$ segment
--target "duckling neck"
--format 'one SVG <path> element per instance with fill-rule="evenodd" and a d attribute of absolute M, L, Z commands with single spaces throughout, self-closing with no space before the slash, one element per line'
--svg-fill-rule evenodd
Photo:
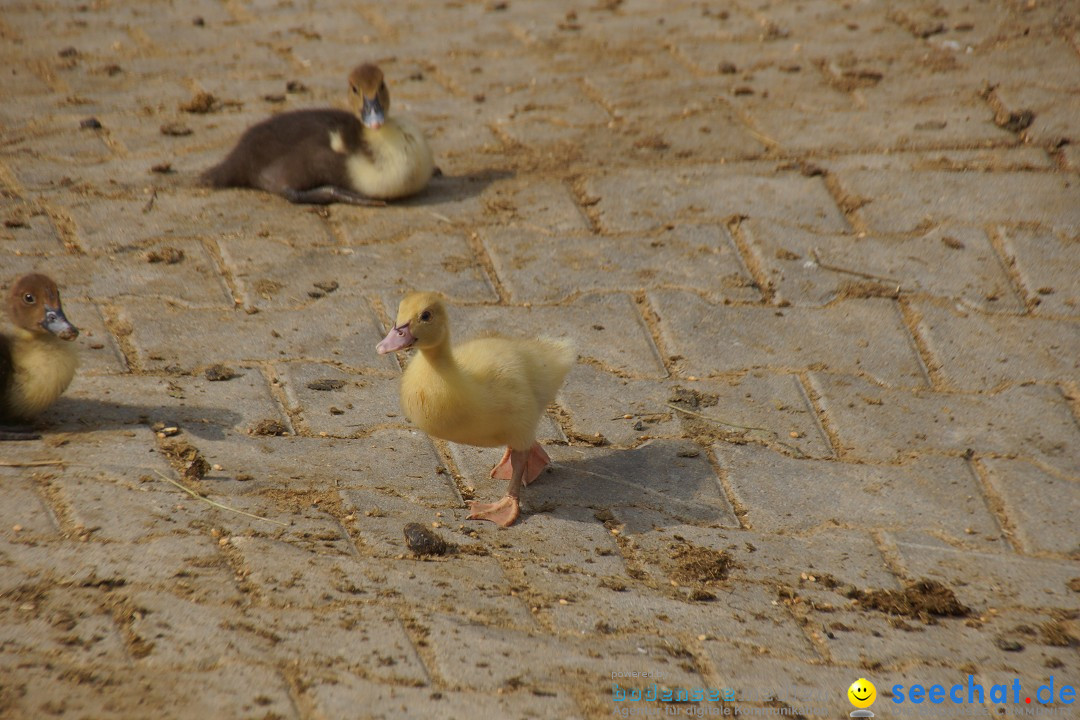
<path fill-rule="evenodd" d="M 437 345 L 420 349 L 424 358 L 435 369 L 443 373 L 455 371 L 458 368 L 449 342 L 442 342 Z"/>

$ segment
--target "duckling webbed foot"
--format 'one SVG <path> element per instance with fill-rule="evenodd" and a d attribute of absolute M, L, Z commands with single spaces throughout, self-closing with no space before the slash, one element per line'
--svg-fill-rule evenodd
<path fill-rule="evenodd" d="M 551 461 L 549 456 L 539 443 L 534 443 L 529 452 L 522 477 L 522 484 L 527 485 L 534 481 Z M 499 463 L 492 470 L 490 476 L 495 479 L 511 480 L 513 476 L 513 471 L 511 459 L 511 449 L 508 447 Z"/>
<path fill-rule="evenodd" d="M 42 436 L 31 427 L 27 426 L 0 426 L 0 441 L 28 441 L 40 439 Z"/>
<path fill-rule="evenodd" d="M 470 514 L 467 519 L 477 519 L 491 521 L 502 527 L 508 527 L 516 521 L 520 514 L 520 505 L 517 497 L 506 496 L 495 503 L 481 503 L 474 501 L 470 503 Z"/>
<path fill-rule="evenodd" d="M 525 484 L 524 477 L 531 464 L 536 465 L 539 452 L 543 457 L 545 465 L 548 461 L 546 454 L 536 443 L 529 451 L 506 450 L 512 472 L 505 497 L 495 503 L 487 503 L 471 502 L 469 519 L 479 519 L 491 521 L 503 527 L 508 527 L 514 523 L 520 514 L 519 494 Z M 542 465 L 536 469 L 536 475 L 542 470 Z M 501 462 L 497 469 L 503 467 Z"/>
<path fill-rule="evenodd" d="M 300 191 L 289 188 L 283 189 L 282 194 L 286 199 L 295 204 L 308 204 L 323 205 L 337 203 L 349 204 L 358 206 L 381 207 L 386 205 L 385 201 L 370 198 L 340 187 L 327 185 L 321 187 Z"/>

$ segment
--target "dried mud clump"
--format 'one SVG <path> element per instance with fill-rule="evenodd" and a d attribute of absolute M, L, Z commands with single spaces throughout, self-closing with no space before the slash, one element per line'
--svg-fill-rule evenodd
<path fill-rule="evenodd" d="M 326 378 L 312 380 L 306 384 L 307 388 L 317 391 L 335 391 L 344 388 L 346 384 L 345 380 Z"/>
<path fill-rule="evenodd" d="M 164 247 L 157 250 L 149 251 L 146 255 L 146 261 L 151 264 L 163 263 L 168 264 L 176 264 L 184 260 L 185 254 L 183 250 L 172 247 Z"/>
<path fill-rule="evenodd" d="M 210 465 L 201 454 L 196 447 L 183 440 L 169 440 L 161 443 L 161 450 L 169 460 L 181 473 L 186 480 L 201 480 L 210 469 Z"/>
<path fill-rule="evenodd" d="M 229 366 L 221 364 L 215 364 L 206 368 L 204 372 L 205 377 L 208 381 L 215 382 L 224 382 L 239 377 L 239 374 Z"/>
<path fill-rule="evenodd" d="M 264 419 L 252 425 L 249 431 L 251 435 L 260 436 L 283 436 L 288 434 L 288 429 L 284 424 L 277 420 L 273 419 Z"/>
<path fill-rule="evenodd" d="M 938 581 L 923 579 L 910 585 L 902 591 L 888 590 L 872 590 L 861 593 L 857 600 L 862 607 L 876 610 L 892 615 L 917 618 L 928 624 L 932 624 L 937 617 L 963 617 L 970 614 L 970 609 L 958 601 L 953 591 Z"/>
<path fill-rule="evenodd" d="M 403 531 L 406 545 L 413 553 L 419 556 L 443 556 L 454 552 L 458 549 L 454 544 L 446 542 L 437 533 L 421 524 L 413 522 L 404 526 Z"/>
<path fill-rule="evenodd" d="M 725 580 L 735 564 L 733 559 L 729 553 L 686 543 L 672 545 L 672 557 L 676 562 L 676 567 L 670 576 L 677 582 L 685 584 L 699 583 L 703 584 Z"/>

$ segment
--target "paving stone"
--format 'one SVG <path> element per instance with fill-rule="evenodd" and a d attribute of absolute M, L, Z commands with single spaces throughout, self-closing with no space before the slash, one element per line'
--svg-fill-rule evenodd
<path fill-rule="evenodd" d="M 223 255 L 237 280 L 245 306 L 264 308 L 309 308 L 317 313 L 323 296 L 355 300 L 365 295 L 421 289 L 442 292 L 457 300 L 484 302 L 498 298 L 463 236 L 419 232 L 400 242 L 372 244 L 344 248 L 329 245 L 315 246 L 289 238 L 278 242 L 251 236 L 224 237 L 220 241 Z M 329 291 L 319 285 L 338 283 L 338 287 Z"/>
<path fill-rule="evenodd" d="M 523 597 L 520 585 L 507 579 L 497 560 L 491 557 L 477 557 L 465 555 L 448 555 L 444 561 L 415 560 L 406 549 L 405 559 L 383 560 L 370 566 L 368 577 L 383 587 L 379 595 L 404 603 L 409 614 L 415 617 L 434 612 L 457 617 L 465 621 L 492 624 L 529 631 L 540 629 Z M 448 536 L 448 540 L 461 541 L 458 537 Z M 400 523 L 397 536 L 401 536 Z"/>
<path fill-rule="evenodd" d="M 221 470 L 211 469 L 206 476 L 207 481 L 237 494 L 273 495 L 282 490 L 303 490 L 317 495 L 338 490 L 346 491 L 354 489 L 373 490 L 412 503 L 438 509 L 460 501 L 450 479 L 436 470 L 443 463 L 427 438 L 418 432 L 398 429 L 381 429 L 355 440 L 297 437 L 201 439 L 195 444 L 210 464 L 221 466 Z"/>
<path fill-rule="evenodd" d="M 1073 417 L 1059 392 L 1052 388 L 1040 386 L 1016 387 L 990 395 L 978 395 L 888 390 L 858 378 L 811 373 L 810 385 L 820 397 L 819 403 L 840 444 L 858 458 L 871 461 L 892 462 L 924 452 L 958 454 L 972 450 L 976 455 L 993 454 L 1034 458 L 1064 472 L 1074 474 L 1080 470 L 1080 463 L 1070 451 L 1080 439 Z"/>
<path fill-rule="evenodd" d="M 403 528 L 412 521 L 428 527 L 442 528 L 436 532 L 448 542 L 471 544 L 470 532 L 482 532 L 484 528 L 476 529 L 476 523 L 463 524 L 468 512 L 458 494 L 446 486 L 446 501 L 441 504 L 430 503 L 428 507 L 419 506 L 416 502 L 401 497 L 391 485 L 380 490 L 361 488 L 344 489 L 340 491 L 343 506 L 353 518 L 347 525 L 358 546 L 362 546 L 366 554 L 382 557 L 395 557 L 412 555 L 404 541 Z M 433 489 L 439 487 L 433 482 Z"/>
<path fill-rule="evenodd" d="M 210 671 L 201 672 L 187 668 L 170 671 L 165 704 L 181 717 L 199 718 L 213 716 L 218 713 L 231 717 L 258 717 L 275 716 L 289 720 L 301 717 L 292 701 L 288 683 L 279 671 L 261 665 L 228 661 Z M 159 675 L 154 673 L 155 684 L 160 685 Z"/>
<path fill-rule="evenodd" d="M 569 187 L 563 183 L 538 179 L 530 182 L 502 182 L 493 187 L 487 198 L 487 209 L 492 213 L 508 210 L 513 213 L 514 221 L 511 227 L 519 229 L 523 234 L 538 232 L 555 239 L 568 234 L 588 232 L 591 228 L 590 221 L 576 202 Z"/>
<path fill-rule="evenodd" d="M 905 294 L 922 294 L 955 299 L 984 311 L 1021 312 L 1025 307 L 1011 288 L 1011 283 L 984 232 L 973 228 L 937 228 L 919 237 L 899 239 L 816 234 L 764 221 L 750 221 L 740 226 L 757 261 L 765 269 L 775 290 L 775 301 L 787 301 L 798 306 L 822 306 L 843 298 L 888 295 L 898 289 Z"/>
<path fill-rule="evenodd" d="M 994 95 L 1001 103 L 1006 113 L 1033 113 L 1032 124 L 1023 131 L 1024 139 L 1044 147 L 1055 148 L 1076 140 L 1077 134 L 1074 119 L 1080 110 L 1080 103 L 1075 99 L 1075 86 L 1071 89 L 1065 89 L 1029 86 L 995 88 Z M 1061 53 L 1059 62 L 1070 63 L 1063 58 L 1073 53 Z"/>
<path fill-rule="evenodd" d="M 287 420 L 270 394 L 268 386 L 258 369 L 232 366 L 239 376 L 225 382 L 211 382 L 204 377 L 98 376 L 77 375 L 70 388 L 43 417 L 57 430 L 92 436 L 104 431 L 136 431 L 159 422 L 178 426 L 182 432 L 206 439 L 244 434 L 249 426 L 265 418 Z"/>
<path fill-rule="evenodd" d="M 363 707 L 364 717 L 379 720 L 399 717 L 404 713 L 420 716 L 434 716 L 451 720 L 506 717 L 563 719 L 585 717 L 579 713 L 571 696 L 566 693 L 536 695 L 525 690 L 494 696 L 478 692 L 465 692 L 437 690 L 432 687 L 413 687 L 371 682 L 349 673 L 340 673 L 330 676 L 320 672 L 317 677 L 305 678 L 304 697 L 309 699 L 316 709 L 317 717 L 339 717 L 355 715 L 359 705 Z"/>
<path fill-rule="evenodd" d="M 454 342 L 462 342 L 491 333 L 512 337 L 545 337 L 571 340 L 580 357 L 593 359 L 616 371 L 642 377 L 662 377 L 666 374 L 648 330 L 632 300 L 624 294 L 598 295 L 582 296 L 568 305 L 512 307 L 491 306 L 449 307 L 451 334 Z M 401 298 L 397 296 L 385 296 L 384 305 L 394 316 Z M 605 331 L 593 330 L 593 324 L 602 324 Z"/>
<path fill-rule="evenodd" d="M 7 499 L 0 508 L 0 532 L 11 541 L 38 538 L 57 538 L 58 528 L 55 516 L 48 505 L 36 491 L 25 469 L 17 468 L 0 468 L 0 478 L 3 482 L 5 495 Z"/>
<path fill-rule="evenodd" d="M 372 599 L 382 588 L 363 573 L 366 565 L 345 551 L 336 550 L 313 553 L 292 543 L 264 538 L 240 536 L 230 538 L 229 547 L 238 552 L 247 573 L 246 578 L 259 591 L 268 607 L 301 608 L 326 607 L 330 604 L 348 606 L 365 599 Z"/>
<path fill-rule="evenodd" d="M 386 424 L 403 424 L 408 422 L 398 408 L 398 388 L 400 381 L 397 377 L 381 376 L 371 372 L 347 373 L 327 364 L 288 363 L 280 366 L 280 377 L 291 410 L 303 415 L 302 425 L 309 432 L 341 437 L 359 436 Z"/>
<path fill-rule="evenodd" d="M 986 468 L 987 484 L 1003 502 L 1006 515 L 1014 526 L 1022 548 L 1030 552 L 1048 552 L 1075 557 L 1080 548 L 1080 535 L 1075 526 L 1073 509 L 1080 500 L 1080 477 L 1071 478 L 1052 473 L 1029 461 L 992 458 L 987 458 L 980 463 Z"/>
<path fill-rule="evenodd" d="M 342 296 L 330 295 L 320 300 L 318 310 L 274 310 L 250 315 L 239 309 L 181 308 L 159 300 L 118 301 L 116 308 L 119 321 L 132 328 L 131 340 L 139 363 L 145 369 L 158 371 L 175 365 L 192 372 L 213 364 L 287 360 L 319 360 L 343 363 L 356 367 L 376 367 L 390 370 L 392 360 L 380 358 L 373 349 L 384 334 L 373 313 L 363 304 Z M 177 337 L 189 337 L 198 335 L 210 353 L 201 347 L 179 346 L 173 341 Z M 315 324 L 311 322 L 313 311 L 326 321 Z"/>
<path fill-rule="evenodd" d="M 583 287 L 614 291 L 642 290 L 662 287 L 695 290 L 730 300 L 752 302 L 761 298 L 727 232 L 715 226 L 679 225 L 657 238 L 635 237 L 614 239 L 597 236 L 559 236 L 548 239 L 538 231 L 504 228 L 482 232 L 485 245 L 492 257 L 496 272 L 515 301 L 558 302 L 576 296 Z"/>
<path fill-rule="evenodd" d="M 135 672 L 126 665 L 102 665 L 91 672 L 76 663 L 62 663 L 44 658 L 31 660 L 25 657 L 17 666 L 5 669 L 5 685 L 10 691 L 10 699 L 5 698 L 5 717 L 14 720 L 35 720 L 47 715 L 100 718 L 104 720 L 126 720 L 140 715 L 148 704 L 168 705 L 174 713 L 177 708 L 161 696 L 169 689 L 162 684 L 155 684 L 156 678 L 151 675 Z M 204 686 L 199 692 L 207 692 Z"/>
<path fill-rule="evenodd" d="M 357 247 L 381 241 L 391 241 L 426 229 L 439 234 L 458 229 L 459 225 L 470 226 L 483 211 L 485 194 L 511 174 L 489 167 L 455 172 L 448 170 L 444 176 L 433 178 L 423 192 L 410 198 L 395 201 L 384 207 L 367 208 L 347 206 L 336 206 L 329 211 L 329 223 L 337 237 L 341 237 L 347 247 Z"/>
<path fill-rule="evenodd" d="M 545 447 L 553 462 L 549 469 L 523 492 L 521 500 L 526 515 L 533 513 L 551 513 L 559 516 L 583 507 L 598 509 L 633 507 L 652 509 L 664 514 L 671 521 L 714 523 L 737 528 L 738 523 L 712 468 L 698 446 L 688 441 L 656 440 L 630 450 L 614 450 L 576 446 L 570 447 L 553 445 Z M 501 450 L 452 445 L 454 460 L 470 485 L 475 487 L 477 499 L 495 498 L 505 491 L 504 481 L 490 479 L 488 473 L 501 456 Z"/>
<path fill-rule="evenodd" d="M 716 434 L 736 436 L 791 448 L 794 452 L 815 457 L 831 457 L 832 451 L 796 376 L 756 372 L 722 381 L 701 381 L 687 383 L 671 380 L 664 383 L 620 378 L 592 366 L 579 364 L 571 372 L 560 396 L 562 405 L 570 416 L 575 430 L 585 436 L 601 435 L 615 446 L 633 446 L 645 440 L 660 437 L 693 437 L 702 433 L 699 415 L 715 423 L 711 428 Z M 700 392 L 703 400 L 691 415 L 672 408 L 680 390 Z"/>
<path fill-rule="evenodd" d="M 958 671 L 916 667 L 899 671 L 876 668 L 870 673 L 864 667 L 854 668 L 830 666 L 785 660 L 740 649 L 732 653 L 722 639 L 705 642 L 705 651 L 714 669 L 711 677 L 716 678 L 716 684 L 709 686 L 734 691 L 735 704 L 742 706 L 742 715 L 754 716 L 756 707 L 761 715 L 776 714 L 778 709 L 790 708 L 806 717 L 843 718 L 853 709 L 845 690 L 861 676 L 872 680 L 876 684 L 879 700 L 872 709 L 882 712 L 889 711 L 902 718 L 894 704 L 885 702 L 887 693 L 898 684 L 905 686 L 926 682 L 928 675 L 936 682 L 954 684 L 962 681 L 963 677 Z"/>
<path fill-rule="evenodd" d="M 708 303 L 689 293 L 674 291 L 660 291 L 648 294 L 660 318 L 661 333 L 667 350 L 684 357 L 687 371 L 700 375 L 760 369 L 783 370 L 827 369 L 833 372 L 864 373 L 888 385 L 921 386 L 926 384 L 925 373 L 895 304 L 881 299 L 853 301 L 825 309 L 726 306 Z M 711 333 L 719 329 L 724 333 L 719 349 Z"/>
<path fill-rule="evenodd" d="M 232 233 L 266 234 L 269 239 L 280 235 L 318 240 L 326 237 L 327 229 L 318 216 L 303 210 L 298 212 L 279 198 L 263 193 L 248 191 L 233 191 L 195 195 L 188 191 L 178 190 L 157 193 L 151 212 L 144 212 L 150 197 L 141 195 L 131 199 L 98 199 L 67 204 L 64 209 L 75 224 L 78 242 L 83 249 L 113 252 L 151 238 L 167 239 L 206 236 L 216 237 Z M 238 203 L 236 195 L 242 192 L 244 201 Z"/>
<path fill-rule="evenodd" d="M 623 531 L 634 554 L 650 564 L 659 580 L 669 580 L 679 564 L 672 556 L 673 545 L 688 544 L 727 553 L 731 558 L 729 573 L 732 583 L 758 583 L 772 590 L 783 584 L 796 589 L 799 595 L 835 605 L 844 602 L 838 594 L 843 586 L 851 584 L 859 588 L 900 588 L 899 583 L 892 574 L 869 531 L 831 528 L 803 537 L 751 530 L 677 525 L 663 526 L 643 511 L 619 511 L 618 518 L 623 524 Z"/>
<path fill-rule="evenodd" d="M 232 297 L 202 241 L 183 238 L 167 240 L 150 240 L 138 246 L 130 245 L 121 247 L 101 258 L 98 271 L 86 273 L 86 260 L 83 256 L 57 254 L 47 258 L 28 256 L 0 256 L 5 266 L 11 268 L 13 273 L 44 272 L 52 277 L 62 289 L 65 300 L 70 297 L 90 299 L 100 301 L 123 295 L 143 297 L 163 297 L 195 305 L 232 307 Z M 178 263 L 162 259 L 168 252 L 177 250 L 184 254 Z"/>
<path fill-rule="evenodd" d="M 915 173 L 852 168 L 838 171 L 838 179 L 844 190 L 869 201 L 857 210 L 872 230 L 879 232 L 913 232 L 926 225 L 947 222 L 967 224 L 1034 222 L 1060 228 L 1076 227 L 1080 222 L 1080 190 L 1063 178 L 1052 173 L 1016 172 L 961 173 L 945 171 L 927 171 Z"/>
<path fill-rule="evenodd" d="M 128 599 L 136 613 L 131 630 L 153 649 L 139 663 L 154 667 L 193 667 L 207 670 L 236 660 L 255 662 L 270 659 L 283 663 L 342 668 L 363 667 L 371 676 L 385 681 L 419 683 L 427 681 L 427 674 L 401 624 L 391 611 L 354 607 L 329 609 L 314 620 L 303 610 L 251 609 L 238 615 L 229 609 L 187 602 L 165 594 L 140 593 Z"/>
<path fill-rule="evenodd" d="M 1004 609 L 1017 607 L 1036 608 L 1067 608 L 1075 606 L 1075 593 L 1069 590 L 1068 583 L 1076 574 L 1075 563 L 1026 557 L 1010 553 L 975 552 L 955 549 L 936 539 L 911 533 L 890 533 L 886 536 L 894 542 L 902 570 L 910 577 L 936 579 L 953 589 L 960 601 L 981 611 L 988 608 Z"/>
<path fill-rule="evenodd" d="M 957 458 L 919 458 L 902 466 L 853 464 L 816 460 L 797 460 L 760 447 L 717 444 L 713 449 L 739 502 L 747 509 L 747 519 L 755 530 L 767 532 L 802 531 L 835 525 L 871 530 L 920 528 L 944 533 L 961 541 L 968 535 L 979 534 L 984 542 L 997 540 L 1001 531 L 986 504 L 973 470 L 964 460 Z"/>
<path fill-rule="evenodd" d="M 493 691 L 511 684 L 527 683 L 544 690 L 551 688 L 556 691 L 572 677 L 602 688 L 615 671 L 648 669 L 653 672 L 666 674 L 665 682 L 671 685 L 701 686 L 701 678 L 696 672 L 683 669 L 668 652 L 678 642 L 671 638 L 667 647 L 662 639 L 630 636 L 587 642 L 545 635 L 537 636 L 517 631 L 466 623 L 438 614 L 425 620 L 428 641 L 434 654 L 435 672 L 453 687 Z M 498 663 L 491 663 L 472 654 L 470 649 L 481 645 L 489 649 L 491 657 L 500 657 Z M 532 660 L 539 655 L 552 659 L 541 666 Z"/>
<path fill-rule="evenodd" d="M 1034 313 L 1042 315 L 1062 315 L 1075 317 L 1080 315 L 1080 286 L 1073 271 L 1080 263 L 1080 243 L 1044 232 L 1031 231 L 1020 228 L 1001 228 L 1002 246 L 1019 276 L 1024 292 L 1039 304 Z"/>
<path fill-rule="evenodd" d="M 754 218 L 767 218 L 793 225 L 827 231 L 844 232 L 847 225 L 821 180 L 790 174 L 764 175 L 768 167 L 757 165 L 742 166 L 724 165 L 661 173 L 651 170 L 627 170 L 588 180 L 585 187 L 590 198 L 598 198 L 596 210 L 601 228 L 609 232 L 646 232 L 685 219 L 701 222 L 707 220 L 717 221 L 736 215 Z"/>
<path fill-rule="evenodd" d="M 104 592 L 94 588 L 44 588 L 40 586 L 24 585 L 0 602 L 0 645 L 6 654 L 36 654 L 56 660 L 91 665 L 98 663 L 122 662 L 125 655 L 124 642 L 114 626 L 111 613 L 104 603 Z"/>
<path fill-rule="evenodd" d="M 1009 385 L 1035 381 L 1054 382 L 1076 377 L 1080 371 L 1080 323 L 1025 317 L 988 315 L 926 302 L 915 302 L 912 307 L 920 317 L 917 327 L 942 376 L 950 386 L 966 390 L 991 390 Z"/>
<path fill-rule="evenodd" d="M 892 81 L 888 75 L 906 73 L 907 69 L 891 70 L 872 63 L 868 66 L 850 68 L 827 63 L 819 67 L 841 87 L 846 83 L 874 84 L 858 78 L 885 75 L 886 80 L 875 87 L 860 87 L 858 100 L 833 104 L 807 93 L 814 100 L 812 105 L 792 104 L 785 94 L 776 92 L 776 82 L 770 77 L 761 83 L 767 90 L 757 92 L 768 97 L 760 101 L 751 96 L 741 103 L 762 133 L 789 152 L 849 152 L 872 148 L 876 150 L 911 150 L 932 149 L 944 145 L 1001 143 L 1012 139 L 1010 133 L 994 124 L 994 111 L 977 95 L 978 85 L 965 94 L 918 77 Z M 754 89 L 755 82 L 738 86 Z"/>

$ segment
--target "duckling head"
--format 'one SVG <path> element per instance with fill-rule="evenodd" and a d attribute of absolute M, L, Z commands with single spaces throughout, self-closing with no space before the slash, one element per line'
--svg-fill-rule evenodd
<path fill-rule="evenodd" d="M 10 318 L 16 326 L 32 333 L 41 334 L 50 333 L 64 340 L 74 340 L 79 334 L 78 329 L 70 323 L 64 314 L 57 285 L 52 279 L 44 275 L 35 273 L 22 276 L 16 280 L 8 294 L 7 312 Z"/>
<path fill-rule="evenodd" d="M 377 130 L 383 125 L 390 106 L 390 98 L 381 69 L 374 64 L 366 63 L 356 67 L 349 75 L 350 93 L 350 104 L 363 125 L 372 130 Z"/>
<path fill-rule="evenodd" d="M 377 346 L 378 354 L 384 354 L 413 347 L 423 350 L 436 347 L 446 342 L 449 335 L 449 323 L 447 311 L 442 298 L 436 293 L 424 292 L 408 294 L 400 303 L 395 326 Z"/>

